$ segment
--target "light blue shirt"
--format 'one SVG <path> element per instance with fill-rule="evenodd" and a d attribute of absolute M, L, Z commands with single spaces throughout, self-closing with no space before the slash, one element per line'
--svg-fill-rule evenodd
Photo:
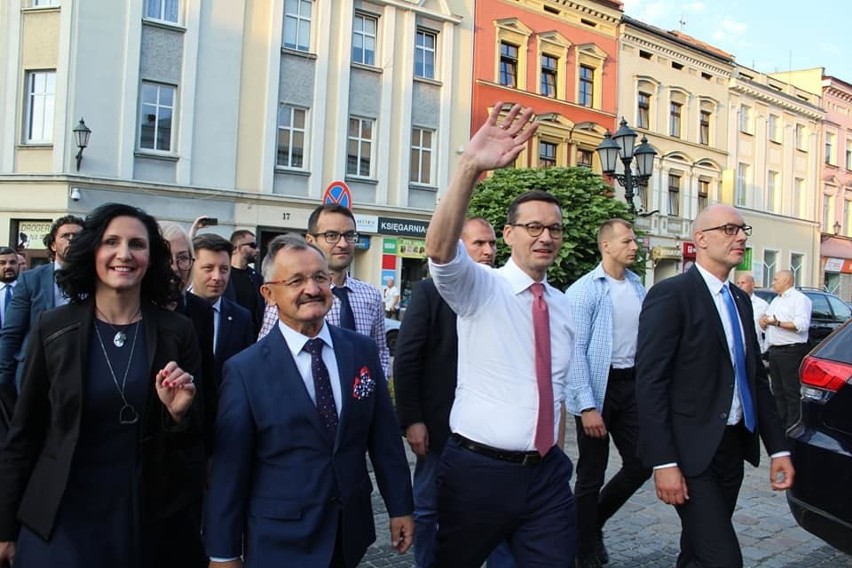
<path fill-rule="evenodd" d="M 575 415 L 580 415 L 582 410 L 592 408 L 602 411 L 612 357 L 613 329 L 613 307 L 610 297 L 610 287 L 601 263 L 597 267 L 583 276 L 567 289 L 565 293 L 570 305 L 576 331 L 573 355 L 568 376 L 568 386 L 565 397 L 567 410 Z M 639 277 L 627 269 L 624 276 L 631 284 L 640 303 L 644 300 L 646 292 Z M 636 325 L 638 330 L 638 319 Z"/>

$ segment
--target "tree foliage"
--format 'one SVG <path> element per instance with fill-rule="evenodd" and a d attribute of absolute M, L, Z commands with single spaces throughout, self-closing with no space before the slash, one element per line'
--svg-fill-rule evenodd
<path fill-rule="evenodd" d="M 491 222 L 499 236 L 506 222 L 506 212 L 512 200 L 526 191 L 537 190 L 547 191 L 559 199 L 562 205 L 564 231 L 563 242 L 556 261 L 548 272 L 548 282 L 562 291 L 598 263 L 597 232 L 600 225 L 610 218 L 622 218 L 632 222 L 633 218 L 624 202 L 614 199 L 611 186 L 607 185 L 600 176 L 583 167 L 553 167 L 540 169 L 504 169 L 496 171 L 489 177 L 478 183 L 472 198 L 468 215 L 483 217 Z M 510 251 L 502 238 L 498 238 L 497 266 L 501 265 L 510 257 Z"/>

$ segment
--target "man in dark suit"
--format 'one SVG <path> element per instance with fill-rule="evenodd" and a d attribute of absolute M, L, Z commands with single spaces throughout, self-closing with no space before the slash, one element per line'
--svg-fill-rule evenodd
<path fill-rule="evenodd" d="M 54 281 L 54 272 L 64 264 L 67 251 L 74 236 L 81 231 L 84 221 L 78 217 L 69 215 L 59 218 L 52 224 L 50 232 L 44 237 L 44 243 L 50 254 L 51 262 L 35 269 L 23 272 L 18 279 L 11 302 L 7 308 L 0 338 L 0 385 L 15 386 L 16 391 L 20 391 L 23 369 L 22 363 L 26 347 L 26 338 L 39 313 L 66 304 L 68 300 L 61 294 Z M 3 391 L 12 392 L 7 386 Z"/>
<path fill-rule="evenodd" d="M 223 295 L 229 283 L 231 254 L 233 247 L 229 241 L 218 235 L 211 233 L 204 233 L 192 239 L 196 259 L 193 266 L 190 291 L 210 303 L 214 311 L 214 352 L 216 364 L 216 388 L 218 388 L 224 363 L 232 356 L 254 343 L 255 333 L 251 315 L 248 310 Z"/>
<path fill-rule="evenodd" d="M 770 480 L 773 490 L 784 490 L 792 486 L 794 473 L 783 431 L 769 387 L 754 328 L 751 301 L 745 293 L 726 282 L 732 268 L 741 263 L 750 229 L 736 210 L 726 205 L 714 205 L 701 212 L 694 221 L 693 238 L 696 249 L 696 265 L 684 274 L 659 282 L 649 290 L 640 317 L 636 364 L 636 389 L 640 423 L 639 452 L 647 467 L 653 467 L 657 496 L 664 502 L 675 506 L 682 524 L 678 567 L 699 566 L 742 567 L 742 555 L 731 520 L 744 473 L 743 459 L 757 466 L 760 457 L 759 436 L 771 456 Z"/>
<path fill-rule="evenodd" d="M 457 379 L 458 338 L 456 328 L 456 315 L 439 294 L 432 279 L 427 279 L 415 285 L 399 334 L 394 361 L 394 384 L 397 415 L 410 448 L 417 456 L 413 480 L 415 506 L 414 517 L 416 525 L 414 548 L 417 567 L 433 566 L 434 561 L 434 543 L 437 526 L 437 473 L 441 453 L 450 434 L 449 417 L 454 398 Z M 492 225 L 480 216 L 466 220 L 462 233 L 462 240 L 469 255 L 474 261 L 489 267 L 493 266 L 496 249 L 496 237 Z M 499 555 L 508 554 L 508 550 L 501 550 Z"/>
<path fill-rule="evenodd" d="M 206 515 L 207 550 L 213 566 L 355 567 L 376 537 L 370 498 L 372 487 L 365 458 L 368 451 L 390 518 L 391 543 L 402 553 L 411 545 L 414 524 L 410 514 L 413 507 L 408 467 L 375 343 L 370 338 L 324 323 L 332 302 L 328 264 L 321 251 L 298 236 L 284 235 L 272 240 L 263 267 L 265 282 L 262 289 L 266 302 L 277 307 L 280 321 L 265 338 L 230 359 L 224 368 Z"/>

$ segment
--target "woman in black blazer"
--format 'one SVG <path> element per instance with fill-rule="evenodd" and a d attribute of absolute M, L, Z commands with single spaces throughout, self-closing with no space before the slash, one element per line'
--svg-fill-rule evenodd
<path fill-rule="evenodd" d="M 203 449 L 198 409 L 193 408 L 195 376 L 200 374 L 200 352 L 190 320 L 159 307 L 173 300 L 177 291 L 168 248 L 153 217 L 138 208 L 109 203 L 93 211 L 72 243 L 65 268 L 56 275 L 58 284 L 72 300 L 69 305 L 41 314 L 28 346 L 22 390 L 4 449 L 0 453 L 0 561 L 14 559 L 16 568 L 118 566 L 136 568 L 206 566 L 196 514 L 202 488 L 197 456 Z"/>

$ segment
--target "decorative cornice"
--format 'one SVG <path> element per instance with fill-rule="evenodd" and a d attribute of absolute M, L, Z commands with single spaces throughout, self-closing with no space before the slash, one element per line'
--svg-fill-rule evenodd
<path fill-rule="evenodd" d="M 735 78 L 731 81 L 730 90 L 737 93 L 749 95 L 757 99 L 806 116 L 815 120 L 823 120 L 825 115 L 825 111 L 819 107 L 809 102 L 804 101 L 789 95 L 740 77 L 741 78 Z"/>
<path fill-rule="evenodd" d="M 664 55 L 668 57 L 676 57 L 697 67 L 711 71 L 726 79 L 732 75 L 733 65 L 733 61 L 730 68 L 726 68 L 692 56 L 688 51 L 679 51 L 675 49 L 647 39 L 641 36 L 631 34 L 625 31 L 623 38 L 624 43 L 632 42 L 640 46 Z M 708 55 L 702 50 L 698 49 L 693 46 L 685 45 L 686 49 Z M 719 59 L 711 55 L 715 59 Z"/>

